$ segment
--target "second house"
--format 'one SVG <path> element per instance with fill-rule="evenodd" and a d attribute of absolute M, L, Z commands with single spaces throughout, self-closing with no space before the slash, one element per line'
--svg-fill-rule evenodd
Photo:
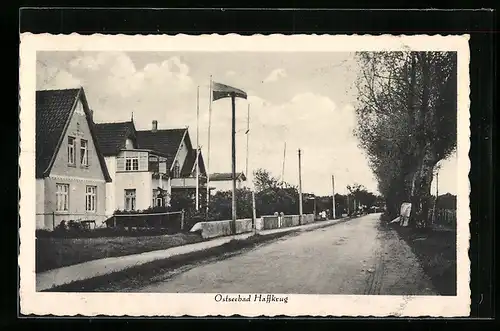
<path fill-rule="evenodd" d="M 112 180 L 112 182 L 106 184 L 106 214 L 111 215 L 117 210 L 143 210 L 151 207 L 162 206 L 169 204 L 169 198 L 175 190 L 186 190 L 194 194 L 196 187 L 196 158 L 198 154 L 199 178 L 200 186 L 206 177 L 206 173 L 202 156 L 192 145 L 187 128 L 158 130 L 158 122 L 153 120 L 151 130 L 136 130 L 135 126 L 133 121 L 114 123 L 96 123 L 96 130 L 99 144 Z"/>

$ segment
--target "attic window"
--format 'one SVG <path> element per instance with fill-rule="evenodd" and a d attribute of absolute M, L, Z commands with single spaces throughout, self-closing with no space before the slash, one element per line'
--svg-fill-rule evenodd
<path fill-rule="evenodd" d="M 180 176 L 180 168 L 178 160 L 175 160 L 173 170 L 173 177 L 175 178 L 179 178 Z"/>

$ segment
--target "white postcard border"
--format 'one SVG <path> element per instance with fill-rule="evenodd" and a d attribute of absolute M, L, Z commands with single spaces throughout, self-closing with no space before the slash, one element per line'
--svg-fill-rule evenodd
<path fill-rule="evenodd" d="M 470 146 L 469 109 L 469 35 L 432 36 L 424 35 L 413 36 L 327 35 L 267 35 L 240 36 L 235 34 L 194 36 L 181 34 L 173 36 L 161 35 L 108 35 L 98 34 L 82 36 L 77 34 L 59 35 L 25 33 L 21 35 L 20 54 L 20 151 L 19 161 L 21 172 L 19 183 L 20 187 L 20 252 L 19 256 L 20 276 L 20 303 L 21 313 L 26 315 L 85 316 L 227 316 L 238 315 L 250 317 L 263 316 L 403 316 L 407 317 L 426 316 L 441 317 L 468 316 L 470 309 L 470 262 L 468 257 L 470 212 L 469 205 L 470 186 L 468 178 L 470 167 L 468 154 Z M 151 51 L 220 52 L 226 51 L 275 52 L 395 51 L 400 50 L 458 51 L 458 124 L 457 156 L 458 160 L 457 185 L 457 296 L 398 296 L 314 295 L 278 294 L 289 298 L 287 303 L 230 302 L 215 302 L 215 294 L 166 294 L 102 293 L 57 293 L 35 292 L 35 127 L 36 51 L 73 51 Z"/>

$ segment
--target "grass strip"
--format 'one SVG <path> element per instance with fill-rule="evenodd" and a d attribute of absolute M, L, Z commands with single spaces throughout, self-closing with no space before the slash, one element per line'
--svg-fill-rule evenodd
<path fill-rule="evenodd" d="M 119 271 L 104 275 L 59 286 L 43 291 L 44 292 L 93 292 L 99 288 L 109 288 L 111 283 L 116 287 L 116 285 L 133 283 L 137 284 L 144 283 L 148 283 L 152 278 L 161 273 L 193 263 L 219 256 L 223 259 L 226 253 L 239 251 L 243 249 L 254 247 L 259 244 L 267 241 L 271 241 L 299 231 L 293 229 L 289 231 L 263 235 L 256 234 L 244 239 L 234 239 L 222 245 L 202 250 L 174 256 L 149 262 Z"/>

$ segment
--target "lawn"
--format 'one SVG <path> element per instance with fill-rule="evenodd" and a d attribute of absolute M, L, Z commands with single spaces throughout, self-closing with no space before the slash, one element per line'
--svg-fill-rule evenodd
<path fill-rule="evenodd" d="M 456 264 L 456 231 L 434 230 L 430 229 L 420 230 L 395 226 L 396 229 L 400 236 L 408 243 L 412 250 L 419 260 L 425 272 L 431 279 L 437 291 L 442 295 L 456 295 L 457 291 L 456 286 L 457 275 Z"/>
<path fill-rule="evenodd" d="M 199 242 L 203 240 L 199 234 L 175 234 L 173 235 L 141 236 L 134 237 L 130 236 L 110 237 L 82 238 L 65 238 L 41 237 L 36 239 L 36 272 L 40 272 L 102 258 L 123 256 L 157 250 L 166 249 L 177 246 Z"/>

